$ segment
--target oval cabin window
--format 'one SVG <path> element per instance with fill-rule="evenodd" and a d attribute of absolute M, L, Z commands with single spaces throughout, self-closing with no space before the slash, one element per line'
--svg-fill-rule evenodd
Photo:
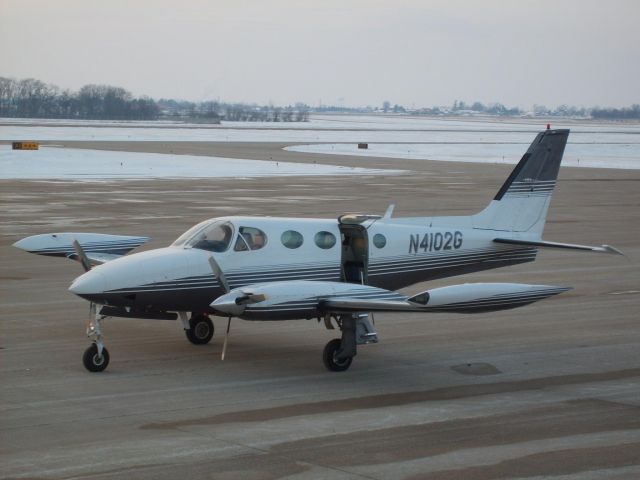
<path fill-rule="evenodd" d="M 333 247 L 336 243 L 336 238 L 331 232 L 325 231 L 321 231 L 317 233 L 314 238 L 315 243 L 319 248 L 324 249 L 329 249 Z"/>
<path fill-rule="evenodd" d="M 375 234 L 373 237 L 373 242 L 376 247 L 380 249 L 386 246 L 387 241 L 385 236 L 381 234 Z"/>
<path fill-rule="evenodd" d="M 296 231 L 292 230 L 288 230 L 283 233 L 281 237 L 281 242 L 286 248 L 293 249 L 299 248 L 303 243 L 304 240 L 302 234 Z"/>

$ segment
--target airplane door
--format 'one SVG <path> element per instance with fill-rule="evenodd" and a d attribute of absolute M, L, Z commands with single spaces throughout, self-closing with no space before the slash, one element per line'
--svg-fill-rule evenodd
<path fill-rule="evenodd" d="M 341 253 L 341 281 L 349 283 L 367 284 L 368 253 L 368 240 L 367 229 L 360 225 L 346 224 L 340 224 L 340 228 L 342 240 Z"/>

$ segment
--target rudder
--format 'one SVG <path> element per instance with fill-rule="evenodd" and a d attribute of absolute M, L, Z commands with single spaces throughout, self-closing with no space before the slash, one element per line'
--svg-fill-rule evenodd
<path fill-rule="evenodd" d="M 557 130 L 547 130 L 539 133 L 489 205 L 482 211 L 472 217 L 474 228 L 492 230 L 530 233 L 537 237 L 541 237 L 549 206 L 569 133 L 567 128 Z"/>

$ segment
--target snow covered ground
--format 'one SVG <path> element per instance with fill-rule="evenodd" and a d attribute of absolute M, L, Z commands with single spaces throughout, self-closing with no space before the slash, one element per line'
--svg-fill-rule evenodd
<path fill-rule="evenodd" d="M 221 125 L 189 124 L 167 121 L 152 122 L 146 121 L 138 122 L 75 120 L 0 119 L 0 140 L 10 141 L 23 139 L 46 140 L 159 141 L 249 141 L 272 142 L 388 142 L 392 143 L 444 141 L 455 142 L 521 142 L 528 143 L 533 135 L 545 127 L 544 120 L 515 119 L 507 121 L 487 118 L 459 119 L 454 120 L 424 117 L 410 117 L 371 115 L 312 115 L 309 122 L 225 122 Z M 554 128 L 572 128 L 571 142 L 640 142 L 640 125 L 567 121 L 552 124 Z"/>
<path fill-rule="evenodd" d="M 491 163 L 514 163 L 518 161 L 537 133 L 546 127 L 543 120 L 529 119 L 496 119 L 486 118 L 450 119 L 372 115 L 313 115 L 309 122 L 289 123 L 228 122 L 221 125 L 184 124 L 173 122 L 137 122 L 19 119 L 0 119 L 0 140 L 73 141 L 141 141 L 276 142 L 292 144 L 322 143 L 326 145 L 306 145 L 289 147 L 290 150 L 326 154 L 374 155 L 386 157 Z M 571 133 L 565 156 L 564 165 L 572 166 L 640 169 L 640 125 L 625 123 L 599 123 L 571 120 L 552 124 L 553 128 L 571 128 Z M 355 145 L 360 142 L 370 143 L 370 150 L 358 150 Z"/>
<path fill-rule="evenodd" d="M 546 127 L 546 121 L 542 119 L 514 118 L 471 117 L 447 118 L 411 116 L 387 114 L 365 115 L 311 114 L 308 122 L 230 122 L 224 121 L 220 124 L 187 123 L 169 120 L 151 121 L 87 120 L 59 119 L 36 119 L 0 118 L 0 129 L 4 130 L 7 126 L 16 124 L 27 126 L 35 124 L 55 127 L 70 126 L 128 128 L 133 129 L 142 127 L 157 128 L 188 128 L 218 130 L 230 129 L 247 130 L 354 130 L 428 130 L 443 131 L 449 130 L 485 132 L 489 131 L 536 132 Z M 608 133 L 619 132 L 640 134 L 640 125 L 624 123 L 595 123 L 591 121 L 569 120 L 552 121 L 552 128 L 571 128 L 576 132 L 603 132 Z"/>
<path fill-rule="evenodd" d="M 267 128 L 224 128 L 106 127 L 84 126 L 73 127 L 51 126 L 5 125 L 0 127 L 0 140 L 9 141 L 21 140 L 60 141 L 196 141 L 222 142 L 226 141 L 245 142 L 283 142 L 300 143 L 317 142 L 326 143 L 349 142 L 391 143 L 412 142 L 422 143 L 429 142 L 474 143 L 480 142 L 491 143 L 520 143 L 528 145 L 540 129 L 534 129 L 521 131 L 503 130 L 461 130 L 433 130 L 429 131 L 417 130 L 346 130 Z M 576 129 L 570 135 L 570 143 L 640 143 L 640 129 L 637 133 L 607 132 L 589 132 Z"/>
<path fill-rule="evenodd" d="M 309 153 L 351 155 L 432 160 L 441 161 L 483 163 L 497 163 L 514 164 L 518 162 L 528 147 L 528 143 L 509 144 L 505 143 L 467 143 L 401 144 L 382 144 L 370 143 L 367 149 L 358 149 L 356 144 L 315 144 L 286 147 L 286 150 Z M 563 166 L 594 168 L 640 169 L 640 144 L 610 144 L 569 143 L 566 148 L 562 163 Z"/>
<path fill-rule="evenodd" d="M 26 151 L 12 150 L 10 145 L 2 145 L 0 149 L 0 179 L 64 179 L 96 181 L 115 179 L 186 178 L 231 178 L 273 176 L 303 176 L 364 174 L 387 174 L 400 173 L 400 170 L 383 170 L 356 168 L 319 164 L 305 164 L 199 156 L 72 149 L 52 147 L 42 147 L 36 151 Z"/>

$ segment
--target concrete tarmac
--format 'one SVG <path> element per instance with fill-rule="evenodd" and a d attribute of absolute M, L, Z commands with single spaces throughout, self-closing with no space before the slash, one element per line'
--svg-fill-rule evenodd
<path fill-rule="evenodd" d="M 26 254 L 9 246 L 23 236 L 54 231 L 85 231 L 152 236 L 146 249 L 167 245 L 191 225 L 208 217 L 242 214 L 334 217 L 348 211 L 383 213 L 389 203 L 396 203 L 396 216 L 467 214 L 478 210 L 491 199 L 513 167 L 508 166 L 313 155 L 282 151 L 280 144 L 66 142 L 66 146 L 136 150 L 361 166 L 403 168 L 409 175 L 95 182 L 0 181 L 0 477 L 40 479 L 183 478 L 242 479 L 306 478 L 368 479 L 502 479 L 507 478 L 640 479 L 640 171 L 563 168 L 553 199 L 544 236 L 547 240 L 588 244 L 608 243 L 622 249 L 626 257 L 565 251 L 543 251 L 533 263 L 414 286 L 406 292 L 447 284 L 480 281 L 540 283 L 575 286 L 575 290 L 518 310 L 476 315 L 375 315 L 380 344 L 362 347 L 349 372 L 329 374 L 321 364 L 322 347 L 337 334 L 314 321 L 259 323 L 233 321 L 226 361 L 219 360 L 226 319 L 216 319 L 216 336 L 208 346 L 191 346 L 177 321 L 110 319 L 105 322 L 106 343 L 112 356 L 107 372 L 90 375 L 80 361 L 89 342 L 84 333 L 89 305 L 66 290 L 82 268 L 75 262 Z"/>

